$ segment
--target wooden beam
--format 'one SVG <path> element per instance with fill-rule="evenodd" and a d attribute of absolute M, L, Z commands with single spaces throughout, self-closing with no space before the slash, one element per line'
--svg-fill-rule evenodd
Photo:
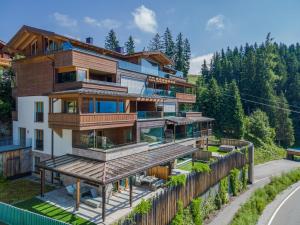
<path fill-rule="evenodd" d="M 20 49 L 23 50 L 31 43 L 36 39 L 36 36 L 35 35 L 33 36 L 20 45 Z"/>
<path fill-rule="evenodd" d="M 105 211 L 106 203 L 106 187 L 104 184 L 102 187 L 102 216 L 103 222 L 105 222 L 106 216 L 106 209 Z"/>
<path fill-rule="evenodd" d="M 76 184 L 76 211 L 79 210 L 80 202 L 80 179 L 77 179 Z"/>
<path fill-rule="evenodd" d="M 14 43 L 13 45 L 14 49 L 17 49 L 18 48 L 21 43 L 22 45 L 22 43 L 30 34 L 26 31 L 25 31 L 21 38 L 18 43 Z"/>
<path fill-rule="evenodd" d="M 43 197 L 44 197 L 45 185 L 45 170 L 43 169 L 41 170 L 40 171 L 40 196 Z"/>
<path fill-rule="evenodd" d="M 133 183 L 131 175 L 129 178 L 129 202 L 131 208 L 132 206 L 132 204 L 133 200 L 132 202 L 133 198 L 132 194 L 133 192 Z"/>

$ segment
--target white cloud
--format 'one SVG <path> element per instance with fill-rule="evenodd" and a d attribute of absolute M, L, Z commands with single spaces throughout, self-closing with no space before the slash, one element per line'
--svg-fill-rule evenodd
<path fill-rule="evenodd" d="M 200 74 L 201 70 L 201 66 L 203 65 L 204 60 L 206 60 L 206 62 L 209 66 L 211 60 L 213 56 L 213 53 L 210 53 L 205 55 L 192 57 L 190 61 L 190 67 L 189 74 Z"/>
<path fill-rule="evenodd" d="M 206 29 L 209 30 L 215 30 L 220 31 L 225 29 L 225 17 L 222 15 L 218 15 L 216 16 L 215 16 L 209 19 L 206 24 Z"/>
<path fill-rule="evenodd" d="M 120 27 L 121 23 L 119 21 L 107 18 L 108 19 L 98 20 L 87 16 L 85 17 L 84 18 L 84 22 L 87 24 L 94 26 L 101 27 L 99 28 L 115 29 L 119 27 Z"/>
<path fill-rule="evenodd" d="M 62 13 L 55 12 L 54 14 L 53 12 L 53 17 L 56 21 L 58 24 L 59 25 L 63 27 L 73 28 L 77 27 L 77 20 L 72 18 L 65 14 L 60 14 Z"/>
<path fill-rule="evenodd" d="M 145 7 L 146 6 L 142 5 L 141 6 L 135 9 L 135 10 L 132 14 L 134 18 L 134 22 L 137 27 L 141 30 L 145 32 L 151 33 L 155 33 L 157 29 L 157 26 L 156 15 L 154 11 Z"/>

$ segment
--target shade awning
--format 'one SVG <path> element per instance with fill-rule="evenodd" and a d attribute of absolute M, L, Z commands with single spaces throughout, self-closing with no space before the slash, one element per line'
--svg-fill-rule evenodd
<path fill-rule="evenodd" d="M 173 116 L 175 117 L 168 117 L 167 119 L 167 123 L 169 123 L 179 125 L 185 125 L 192 124 L 196 122 L 210 122 L 214 120 L 213 118 L 205 117 L 201 116 L 197 117 L 177 117 Z"/>
<path fill-rule="evenodd" d="M 104 185 L 130 176 L 156 166 L 167 163 L 176 159 L 177 158 L 190 154 L 198 150 L 192 146 L 186 146 L 174 143 L 172 144 L 157 148 L 147 151 L 122 157 L 108 161 L 100 161 L 95 159 L 74 155 L 68 154 L 44 161 L 38 164 L 37 167 L 43 169 L 60 173 L 72 177 L 89 181 L 97 184 Z"/>

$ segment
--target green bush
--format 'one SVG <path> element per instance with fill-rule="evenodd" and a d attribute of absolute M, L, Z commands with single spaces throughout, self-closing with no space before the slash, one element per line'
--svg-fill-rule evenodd
<path fill-rule="evenodd" d="M 203 223 L 202 214 L 200 210 L 202 199 L 200 198 L 195 198 L 197 199 L 193 199 L 191 203 L 191 212 L 194 224 L 197 225 L 202 225 Z"/>
<path fill-rule="evenodd" d="M 231 170 L 230 173 L 230 185 L 233 196 L 237 196 L 237 194 L 238 194 L 240 190 L 240 185 L 241 187 L 240 183 L 239 176 L 240 171 L 239 170 L 235 168 L 236 169 Z"/>
<path fill-rule="evenodd" d="M 300 181 L 300 168 L 297 169 L 290 172 L 277 177 L 272 178 L 271 182 L 262 188 L 258 189 L 253 193 L 248 201 L 243 205 L 241 207 L 232 220 L 231 225 L 255 225 L 263 211 L 268 204 L 273 201 L 278 194 L 289 187 L 291 185 L 299 181 Z"/>
<path fill-rule="evenodd" d="M 217 193 L 215 197 L 215 203 L 216 209 L 219 209 L 217 210 L 221 209 L 222 204 L 222 200 L 219 193 Z"/>
<path fill-rule="evenodd" d="M 198 163 L 193 166 L 192 167 L 192 171 L 195 172 L 199 173 L 202 172 L 207 173 L 205 172 L 210 172 L 211 170 L 210 166 L 208 164 L 204 163 Z"/>
<path fill-rule="evenodd" d="M 215 204 L 214 197 L 210 192 L 206 200 L 204 201 L 203 206 L 203 218 L 208 218 L 209 214 L 215 210 L 216 208 Z"/>
<path fill-rule="evenodd" d="M 166 184 L 168 187 L 172 187 L 181 185 L 185 185 L 186 183 L 186 175 L 184 174 L 180 174 L 175 176 L 171 176 L 170 175 L 169 180 Z"/>
<path fill-rule="evenodd" d="M 186 207 L 188 208 L 184 209 L 183 213 L 183 217 L 184 225 L 195 225 L 193 221 L 192 215 L 191 212 L 190 207 Z"/>
<path fill-rule="evenodd" d="M 220 197 L 222 202 L 222 204 L 224 204 L 228 203 L 229 199 L 228 192 L 228 177 L 223 178 L 220 182 L 219 191 L 219 193 Z"/>
<path fill-rule="evenodd" d="M 171 225 L 184 225 L 183 212 L 183 205 L 182 201 L 179 200 L 177 203 L 177 213 L 173 219 L 171 223 Z"/>
<path fill-rule="evenodd" d="M 143 215 L 148 213 L 150 210 L 152 206 L 151 200 L 147 200 L 143 199 L 141 201 L 133 210 L 134 213 Z"/>
<path fill-rule="evenodd" d="M 247 165 L 243 167 L 242 170 L 242 188 L 241 186 L 242 190 L 245 190 L 247 187 L 247 181 L 248 183 L 247 179 L 248 165 Z"/>

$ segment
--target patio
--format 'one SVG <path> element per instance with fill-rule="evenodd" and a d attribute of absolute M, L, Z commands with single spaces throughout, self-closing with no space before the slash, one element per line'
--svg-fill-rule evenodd
<path fill-rule="evenodd" d="M 102 215 L 102 207 L 97 208 L 91 207 L 83 203 L 81 203 L 77 211 L 75 206 L 76 200 L 67 194 L 66 188 L 61 188 L 44 194 L 44 197 L 37 197 L 40 199 L 56 206 L 66 211 L 74 214 L 90 221 L 97 224 L 111 224 L 116 221 L 120 218 L 126 215 L 131 211 L 131 207 L 128 203 L 129 195 L 129 191 L 115 192 L 110 198 L 109 203 L 106 203 L 106 217 L 105 222 L 103 222 Z M 159 189 L 153 192 L 146 188 L 139 187 L 133 186 L 133 207 L 137 205 L 141 200 L 142 198 L 146 199 L 150 198 L 163 189 Z"/>

